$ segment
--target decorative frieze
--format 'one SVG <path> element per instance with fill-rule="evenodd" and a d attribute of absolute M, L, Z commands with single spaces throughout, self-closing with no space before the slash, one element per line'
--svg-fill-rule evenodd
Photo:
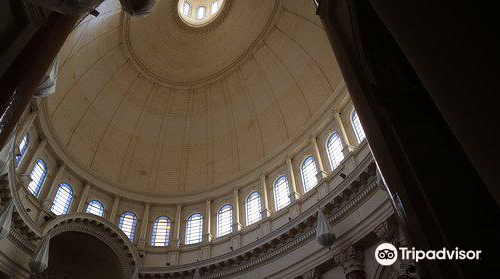
<path fill-rule="evenodd" d="M 264 244 L 257 246 L 250 250 L 244 251 L 239 250 L 240 235 L 238 234 L 231 238 L 233 245 L 233 252 L 229 252 L 222 257 L 215 259 L 210 259 L 193 264 L 189 264 L 175 267 L 166 268 L 164 272 L 161 272 L 157 269 L 153 270 L 141 269 L 141 277 L 149 278 L 174 276 L 188 270 L 192 270 L 198 266 L 212 271 L 205 272 L 203 278 L 207 279 L 216 278 L 225 278 L 271 261 L 276 258 L 287 254 L 308 242 L 314 240 L 316 233 L 315 223 L 307 222 L 307 218 L 302 218 L 304 227 L 300 230 L 295 230 L 291 228 L 282 232 L 276 231 L 270 232 L 263 236 L 258 241 Z M 339 195 L 343 197 L 335 202 L 339 203 L 335 210 L 330 213 L 327 219 L 331 225 L 338 223 L 350 214 L 368 198 L 378 190 L 378 182 L 373 171 L 373 175 L 363 175 L 364 179 L 352 181 L 352 183 L 356 182 L 356 186 L 352 185 L 346 186 L 344 191 Z M 362 270 L 362 261 L 355 263 L 355 259 L 361 259 L 360 254 L 344 254 L 335 256 L 337 260 L 345 259 L 346 270 Z M 372 173 L 373 163 L 370 163 L 363 173 Z M 232 262 L 230 265 L 220 265 L 219 263 L 227 261 Z M 302 212 L 304 214 L 315 214 L 314 210 Z M 264 224 L 268 222 L 264 222 L 261 225 L 261 231 L 267 230 Z M 278 245 L 267 245 L 278 239 Z M 351 255 L 350 262 L 347 261 L 349 255 Z M 350 194 L 341 194 L 345 192 Z M 296 223 L 294 227 L 298 226 Z"/>

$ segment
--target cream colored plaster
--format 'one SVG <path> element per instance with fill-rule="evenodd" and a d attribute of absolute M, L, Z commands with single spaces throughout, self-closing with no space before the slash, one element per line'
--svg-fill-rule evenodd
<path fill-rule="evenodd" d="M 193 33 L 174 24 L 166 1 L 159 1 L 152 15 L 146 18 L 131 19 L 121 14 L 117 0 L 107 0 L 97 9 L 102 13 L 96 18 L 87 18 L 75 29 L 60 53 L 60 73 L 56 93 L 40 103 L 42 125 L 53 146 L 73 162 L 67 163 L 94 186 L 112 185 L 122 191 L 149 196 L 189 196 L 209 191 L 254 171 L 280 153 L 304 134 L 331 105 L 339 93 L 338 89 L 343 83 L 327 38 L 315 13 L 313 2 L 307 0 L 267 1 L 234 1 L 226 19 L 210 31 Z M 230 192 L 218 191 L 217 196 Z M 105 191 L 118 192 L 110 188 Z"/>

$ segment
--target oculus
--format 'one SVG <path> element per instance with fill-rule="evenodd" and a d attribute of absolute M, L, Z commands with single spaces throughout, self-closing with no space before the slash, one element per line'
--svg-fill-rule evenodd
<path fill-rule="evenodd" d="M 199 27 L 207 25 L 219 16 L 224 4 L 228 0 L 178 0 L 178 13 L 183 22 L 190 26 L 195 27 Z"/>

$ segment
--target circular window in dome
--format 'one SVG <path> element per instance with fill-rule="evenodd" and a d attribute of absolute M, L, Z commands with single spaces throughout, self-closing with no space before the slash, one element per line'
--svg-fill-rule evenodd
<path fill-rule="evenodd" d="M 194 27 L 199 27 L 204 26 L 208 24 L 214 20 L 220 13 L 224 5 L 227 0 L 178 0 L 178 12 L 181 19 L 188 25 Z"/>

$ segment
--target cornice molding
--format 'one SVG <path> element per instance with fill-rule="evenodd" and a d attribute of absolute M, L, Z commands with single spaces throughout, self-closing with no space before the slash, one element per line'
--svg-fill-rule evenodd
<path fill-rule="evenodd" d="M 361 172 L 351 178 L 340 190 L 331 192 L 314 206 L 308 209 L 292 221 L 262 238 L 233 252 L 217 257 L 195 263 L 178 266 L 162 268 L 140 268 L 141 278 L 154 278 L 158 276 L 168 278 L 175 278 L 181 274 L 200 268 L 204 278 L 222 278 L 246 271 L 259 265 L 263 265 L 276 258 L 282 256 L 315 239 L 316 230 L 315 225 L 315 214 L 318 207 L 324 207 L 329 210 L 328 219 L 332 225 L 338 224 L 348 216 L 374 194 L 378 191 L 380 181 L 375 178 L 375 165 L 371 159 L 363 167 Z M 372 231 L 367 229 L 366 234 Z M 362 173 L 369 175 L 365 177 Z"/>
<path fill-rule="evenodd" d="M 195 263 L 165 268 L 140 268 L 141 278 L 161 276 L 168 278 L 175 278 L 190 271 L 199 266 L 205 278 L 221 278 L 234 275 L 268 263 L 273 260 L 286 254 L 314 240 L 315 232 L 315 213 L 318 207 L 323 207 L 327 213 L 329 222 L 333 225 L 337 224 L 343 220 L 372 196 L 379 191 L 379 186 L 381 182 L 377 177 L 375 171 L 375 165 L 371 156 L 367 156 L 347 178 L 313 206 L 307 209 L 288 223 L 260 239 L 242 247 L 236 251 Z M 125 254 L 133 258 L 134 266 L 140 266 L 140 259 L 136 248 L 128 239 L 118 227 L 107 220 L 93 215 L 79 213 L 60 216 L 46 225 L 43 229 L 42 235 L 50 234 L 51 236 L 68 231 L 77 231 L 89 233 L 101 239 L 106 243 L 120 243 L 120 247 L 114 246 L 115 253 L 122 255 L 121 261 L 125 262 Z M 367 234 L 377 230 L 381 226 L 379 222 L 373 225 L 359 224 L 355 227 L 362 227 L 362 234 Z M 351 243 L 352 238 L 341 235 L 336 245 L 340 250 L 347 242 Z M 21 242 L 26 241 L 26 237 L 18 236 Z M 134 269 L 129 265 L 127 273 Z M 359 229 L 352 228 L 348 234 Z M 33 244 L 29 250 L 34 251 Z M 112 240 L 104 238 L 112 236 Z"/>

